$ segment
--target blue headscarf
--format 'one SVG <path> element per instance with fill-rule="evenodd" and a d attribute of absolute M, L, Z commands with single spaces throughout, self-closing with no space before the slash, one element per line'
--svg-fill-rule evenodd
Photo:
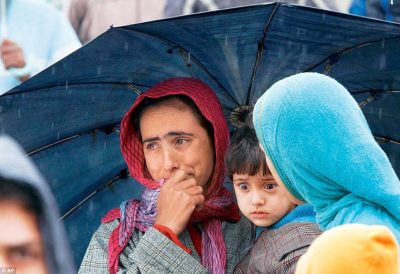
<path fill-rule="evenodd" d="M 276 83 L 261 96 L 255 105 L 253 120 L 258 139 L 286 187 L 293 196 L 314 206 L 317 216 L 317 221 L 322 228 L 326 229 L 347 223 L 382 224 L 392 229 L 399 241 L 400 239 L 400 183 L 386 155 L 376 142 L 357 103 L 346 89 L 332 78 L 316 73 L 301 73 L 284 79 Z"/>

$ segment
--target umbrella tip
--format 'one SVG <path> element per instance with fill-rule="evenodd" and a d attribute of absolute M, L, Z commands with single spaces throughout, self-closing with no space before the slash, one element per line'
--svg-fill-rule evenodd
<path fill-rule="evenodd" d="M 251 117 L 253 109 L 253 106 L 249 105 L 242 105 L 244 106 L 239 106 L 234 109 L 231 113 L 230 117 L 230 121 L 235 128 L 240 128 L 246 125 L 251 125 Z"/>

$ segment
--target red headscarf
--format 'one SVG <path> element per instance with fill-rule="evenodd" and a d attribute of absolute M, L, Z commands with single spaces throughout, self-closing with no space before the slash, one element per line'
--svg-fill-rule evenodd
<path fill-rule="evenodd" d="M 215 157 L 215 165 L 214 170 L 206 196 L 206 200 L 201 208 L 193 212 L 190 222 L 203 221 L 202 244 L 202 263 L 207 269 L 213 273 L 225 273 L 226 259 L 226 250 L 223 238 L 221 224 L 221 220 L 239 220 L 238 208 L 234 200 L 232 193 L 223 187 L 224 171 L 224 159 L 229 141 L 229 134 L 227 124 L 223 114 L 222 108 L 214 92 L 206 85 L 202 82 L 198 80 L 190 78 L 171 78 L 160 83 L 151 88 L 146 92 L 140 95 L 130 109 L 125 115 L 121 123 L 121 148 L 123 156 L 128 166 L 131 176 L 147 188 L 152 189 L 159 189 L 160 185 L 149 177 L 145 171 L 145 162 L 143 151 L 142 143 L 139 135 L 134 128 L 132 120 L 132 115 L 145 98 L 158 98 L 170 95 L 184 95 L 190 98 L 198 108 L 203 116 L 211 123 L 214 135 Z"/>

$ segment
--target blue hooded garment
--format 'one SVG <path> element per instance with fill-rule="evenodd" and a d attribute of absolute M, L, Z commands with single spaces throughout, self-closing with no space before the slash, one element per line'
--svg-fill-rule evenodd
<path fill-rule="evenodd" d="M 27 186 L 35 190 L 39 197 L 43 211 L 42 216 L 38 216 L 39 218 L 41 234 L 43 239 L 47 266 L 49 274 L 71 274 L 76 273 L 66 236 L 64 229 L 59 220 L 58 207 L 49 187 L 44 179 L 37 170 L 29 158 L 25 154 L 21 148 L 13 140 L 8 137 L 0 135 L 0 180 L 6 180 L 15 184 Z"/>
<path fill-rule="evenodd" d="M 388 226 L 400 241 L 400 183 L 386 155 L 376 142 L 357 103 L 346 89 L 334 79 L 317 73 L 301 73 L 284 79 L 276 83 L 259 98 L 254 109 L 253 120 L 257 136 L 261 144 L 283 182 L 291 194 L 297 198 L 314 206 L 318 223 L 323 230 L 347 223 L 380 224 Z"/>

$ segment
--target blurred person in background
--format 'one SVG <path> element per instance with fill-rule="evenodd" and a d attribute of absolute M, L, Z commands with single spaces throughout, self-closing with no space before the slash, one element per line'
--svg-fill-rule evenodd
<path fill-rule="evenodd" d="M 63 11 L 65 7 L 68 6 L 70 0 L 34 0 L 36 1 L 40 1 L 45 3 L 49 3 L 51 4 L 59 10 Z"/>
<path fill-rule="evenodd" d="M 305 254 L 299 260 L 295 274 L 329 274 L 340 273 L 363 274 L 379 273 L 380 274 L 396 274 L 400 273 L 399 262 L 399 248 L 394 235 L 390 229 L 382 225 L 374 225 L 356 224 L 345 224 L 328 230 L 315 239 Z"/>
<path fill-rule="evenodd" d="M 109 29 L 111 25 L 116 26 L 126 25 L 148 21 L 162 18 L 165 0 L 71 0 L 69 8 L 68 16 L 82 43 L 85 44 L 100 34 Z"/>
<path fill-rule="evenodd" d="M 271 2 L 273 1 L 251 0 L 166 0 L 166 4 L 164 12 L 165 17 L 169 17 L 207 11 L 236 7 L 245 5 L 265 3 Z M 302 5 L 316 7 L 328 10 L 338 11 L 343 12 L 347 12 L 348 6 L 348 0 L 333 1 L 331 0 L 285 0 L 279 2 L 285 3 Z"/>
<path fill-rule="evenodd" d="M 70 274 L 75 273 L 69 248 L 63 228 L 59 221 L 57 205 L 48 185 L 22 150 L 10 137 L 0 136 L 0 254 L 0 272 L 7 272 L 22 274 Z"/>
<path fill-rule="evenodd" d="M 75 33 L 67 19 L 63 14 L 51 5 L 36 0 L 0 0 L 0 54 L 1 58 L 0 69 L 0 95 L 26 80 L 81 46 Z"/>
<path fill-rule="evenodd" d="M 391 21 L 400 22 L 400 0 L 353 0 L 349 9 L 349 13 L 357 15 L 365 16 L 383 20 Z"/>

